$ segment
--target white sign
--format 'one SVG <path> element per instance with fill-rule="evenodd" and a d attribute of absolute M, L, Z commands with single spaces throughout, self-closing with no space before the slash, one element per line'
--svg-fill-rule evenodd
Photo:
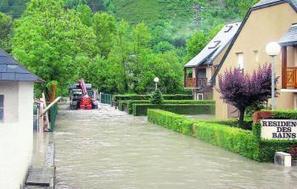
<path fill-rule="evenodd" d="M 261 138 L 271 140 L 271 139 L 278 140 L 296 140 L 297 138 L 297 120 L 289 120 L 269 119 L 264 119 L 266 120 L 261 120 Z"/>

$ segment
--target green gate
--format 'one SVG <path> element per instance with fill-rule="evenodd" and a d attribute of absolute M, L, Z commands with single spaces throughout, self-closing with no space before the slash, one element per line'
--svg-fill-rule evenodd
<path fill-rule="evenodd" d="M 112 95 L 110 94 L 101 93 L 100 99 L 101 103 L 106 104 L 112 105 Z"/>

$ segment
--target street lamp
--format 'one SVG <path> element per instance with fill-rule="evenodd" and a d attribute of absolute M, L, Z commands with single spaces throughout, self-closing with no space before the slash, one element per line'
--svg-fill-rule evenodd
<path fill-rule="evenodd" d="M 266 45 L 266 53 L 271 57 L 272 61 L 272 76 L 271 80 L 272 84 L 271 83 L 272 93 L 272 110 L 275 110 L 275 77 L 275 57 L 279 55 L 281 50 L 281 49 L 280 45 L 276 42 L 271 42 Z"/>
<path fill-rule="evenodd" d="M 159 89 L 158 88 L 158 84 L 160 80 L 158 77 L 156 77 L 154 78 L 155 86 L 155 90 Z"/>

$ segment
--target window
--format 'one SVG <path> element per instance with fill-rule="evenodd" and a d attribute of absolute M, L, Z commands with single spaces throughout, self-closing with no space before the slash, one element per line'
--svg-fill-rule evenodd
<path fill-rule="evenodd" d="M 0 121 L 2 122 L 4 119 L 4 95 L 0 95 Z"/>
<path fill-rule="evenodd" d="M 243 71 L 244 69 L 244 58 L 243 53 L 237 53 L 237 65 L 239 69 Z"/>
<path fill-rule="evenodd" d="M 210 49 L 214 49 L 218 47 L 221 42 L 222 41 L 214 41 L 212 45 L 207 48 Z"/>
<path fill-rule="evenodd" d="M 232 30 L 233 26 L 231 25 L 227 26 L 226 27 L 226 28 L 224 32 L 227 33 Z"/>

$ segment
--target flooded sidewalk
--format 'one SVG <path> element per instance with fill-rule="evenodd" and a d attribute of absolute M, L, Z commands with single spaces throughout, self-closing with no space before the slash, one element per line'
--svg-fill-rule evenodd
<path fill-rule="evenodd" d="M 101 105 L 99 110 L 81 111 L 60 110 L 59 113 L 57 126 L 54 136 L 56 148 L 56 173 L 57 189 L 156 189 L 229 188 L 297 188 L 297 168 L 285 168 L 269 164 L 255 162 L 224 150 L 197 140 L 148 123 L 145 117 L 134 117 L 109 106 Z"/>

